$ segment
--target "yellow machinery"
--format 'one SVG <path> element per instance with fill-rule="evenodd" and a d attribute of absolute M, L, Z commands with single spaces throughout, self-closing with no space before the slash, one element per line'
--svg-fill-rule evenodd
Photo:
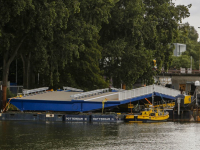
<path fill-rule="evenodd" d="M 105 102 L 107 102 L 107 101 L 106 97 L 102 102 L 102 113 L 103 115 L 104 107 Z"/>
<path fill-rule="evenodd" d="M 186 95 L 188 96 L 185 96 L 184 100 L 184 104 L 190 104 L 191 102 L 191 95 Z"/>
<path fill-rule="evenodd" d="M 178 97 L 177 96 L 175 103 L 175 107 L 178 107 L 178 99 L 180 99 L 180 107 L 185 108 L 189 106 L 191 106 L 192 102 L 192 98 L 191 95 L 182 95 Z"/>
<path fill-rule="evenodd" d="M 164 111 L 164 109 L 158 109 L 160 108 L 154 109 L 152 106 L 151 108 L 147 108 L 138 115 L 130 115 L 130 114 L 125 116 L 125 121 L 128 122 L 156 122 L 167 121 L 167 120 L 169 117 L 169 113 Z"/>
<path fill-rule="evenodd" d="M 170 102 L 172 103 L 169 103 L 157 105 L 153 106 L 155 107 L 158 108 L 156 107 L 161 107 L 161 106 L 165 108 L 174 107 L 175 106 L 175 102 Z"/>

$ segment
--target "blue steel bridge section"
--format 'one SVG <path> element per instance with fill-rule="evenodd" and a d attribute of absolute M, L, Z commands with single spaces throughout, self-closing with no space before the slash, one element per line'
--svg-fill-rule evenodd
<path fill-rule="evenodd" d="M 77 98 L 74 98 L 69 101 L 51 100 L 45 100 L 23 99 L 18 98 L 14 99 L 11 100 L 10 103 L 16 106 L 19 110 L 24 111 L 56 111 L 63 112 L 61 111 L 68 112 L 85 112 L 92 111 L 100 109 L 102 109 L 102 102 L 105 98 L 109 98 L 108 94 L 103 96 L 101 96 L 102 101 L 94 101 L 96 100 L 94 99 L 99 99 L 99 97 L 94 98 L 88 97 L 84 97 L 82 100 L 80 96 L 77 100 Z M 126 90 L 119 92 L 115 92 L 118 97 L 116 100 L 109 100 L 104 103 L 104 108 L 114 107 L 120 105 L 125 104 L 136 101 L 142 100 L 146 98 L 151 98 L 153 93 L 153 96 L 161 96 L 162 98 L 174 100 L 176 96 L 180 94 L 180 91 L 156 85 L 150 85 L 152 86 L 148 86 L 136 89 L 130 90 Z M 77 96 L 72 96 L 75 97 Z"/>

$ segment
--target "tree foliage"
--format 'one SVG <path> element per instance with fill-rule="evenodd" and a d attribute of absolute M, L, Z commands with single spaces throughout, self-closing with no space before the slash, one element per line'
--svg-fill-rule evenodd
<path fill-rule="evenodd" d="M 4 60 L 2 65 L 3 71 L 3 80 L 5 84 L 8 79 L 9 69 L 11 62 L 16 58 L 21 58 L 23 63 L 23 83 L 25 88 L 32 88 L 38 86 L 50 86 L 56 88 L 63 86 L 71 86 L 87 90 L 108 87 L 108 81 L 113 80 L 114 85 L 119 87 L 121 83 L 125 83 L 129 89 L 139 78 L 144 80 L 150 85 L 153 81 L 153 75 L 160 72 L 162 67 L 169 68 L 173 48 L 169 45 L 176 40 L 179 34 L 178 23 L 184 18 L 189 16 L 189 6 L 176 6 L 169 0 L 94 0 L 56 0 L 22 0 L 18 1 L 14 0 L 0 0 L 0 6 L 1 10 L 0 15 L 0 52 L 1 56 Z M 157 65 L 157 70 L 153 70 L 153 59 L 156 59 Z M 40 76 L 38 85 L 34 82 L 37 78 L 38 72 Z M 195 39 L 195 35 L 190 34 L 190 38 Z"/>
<path fill-rule="evenodd" d="M 193 65 L 192 68 L 195 69 L 199 69 L 200 53 L 200 45 L 197 41 L 198 37 L 198 34 L 194 27 L 189 25 L 189 23 L 186 23 L 179 26 L 178 34 L 178 38 L 175 41 L 175 43 L 181 43 L 186 44 L 186 51 L 181 55 L 185 55 L 178 58 L 174 57 L 172 62 L 171 67 L 172 69 L 175 66 L 183 67 L 183 68 L 187 66 L 189 68 L 191 67 L 187 65 L 185 65 L 192 61 L 191 60 L 190 57 L 192 56 Z M 180 63 L 177 65 L 175 62 L 178 60 L 182 60 L 181 59 L 183 60 L 178 62 Z M 184 57 L 186 59 L 182 59 Z"/>
<path fill-rule="evenodd" d="M 101 61 L 101 68 L 105 71 L 105 75 L 110 78 L 113 78 L 115 86 L 120 86 L 120 83 L 125 83 L 128 87 L 132 87 L 132 86 L 138 78 L 145 80 L 149 84 L 153 83 L 152 77 L 157 73 L 159 73 L 162 67 L 169 68 L 169 65 L 172 59 L 173 48 L 170 44 L 178 37 L 177 33 L 178 23 L 184 18 L 189 16 L 188 8 L 191 6 L 176 6 L 169 0 L 144 0 L 143 3 L 138 0 L 134 1 L 128 0 L 120 0 L 111 10 L 111 16 L 112 16 L 109 20 L 109 24 L 104 24 L 101 31 L 101 37 L 100 42 L 103 49 L 103 57 Z M 153 59 L 156 59 L 157 65 L 157 71 L 153 70 Z"/>
<path fill-rule="evenodd" d="M 176 70 L 177 68 L 179 70 L 181 68 L 190 68 L 191 66 L 191 57 L 187 55 L 182 55 L 178 57 L 174 56 L 171 58 L 173 58 L 172 61 L 172 65 L 173 67 L 171 68 Z M 192 63 L 192 68 L 194 68 L 194 60 Z"/>

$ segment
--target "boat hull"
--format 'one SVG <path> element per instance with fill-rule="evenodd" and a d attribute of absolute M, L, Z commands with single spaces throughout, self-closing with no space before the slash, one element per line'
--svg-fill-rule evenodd
<path fill-rule="evenodd" d="M 169 117 L 169 115 L 156 117 L 143 117 L 142 119 L 142 116 L 127 115 L 126 117 L 125 115 L 125 122 L 136 123 L 146 123 L 161 122 L 166 122 Z"/>
<path fill-rule="evenodd" d="M 155 120 L 143 119 L 139 119 L 136 121 L 139 121 L 145 123 L 149 123 L 162 122 L 166 122 L 167 120 L 168 119 L 164 120 Z"/>

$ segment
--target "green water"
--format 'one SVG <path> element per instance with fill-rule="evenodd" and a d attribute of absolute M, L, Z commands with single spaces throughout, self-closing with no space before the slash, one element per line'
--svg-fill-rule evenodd
<path fill-rule="evenodd" d="M 52 150 L 56 149 L 63 150 L 67 149 L 72 150 L 83 150 L 87 149 L 92 150 L 144 150 L 156 150 L 154 149 L 163 150 L 196 150 L 200 149 L 200 123 L 173 123 L 173 122 L 133 124 L 125 123 L 75 123 L 53 122 L 45 122 L 23 121 L 0 121 L 0 150 L 8 149 L 19 150 L 24 149 L 31 150 L 29 149 L 38 150 L 44 149 L 47 150 Z"/>

